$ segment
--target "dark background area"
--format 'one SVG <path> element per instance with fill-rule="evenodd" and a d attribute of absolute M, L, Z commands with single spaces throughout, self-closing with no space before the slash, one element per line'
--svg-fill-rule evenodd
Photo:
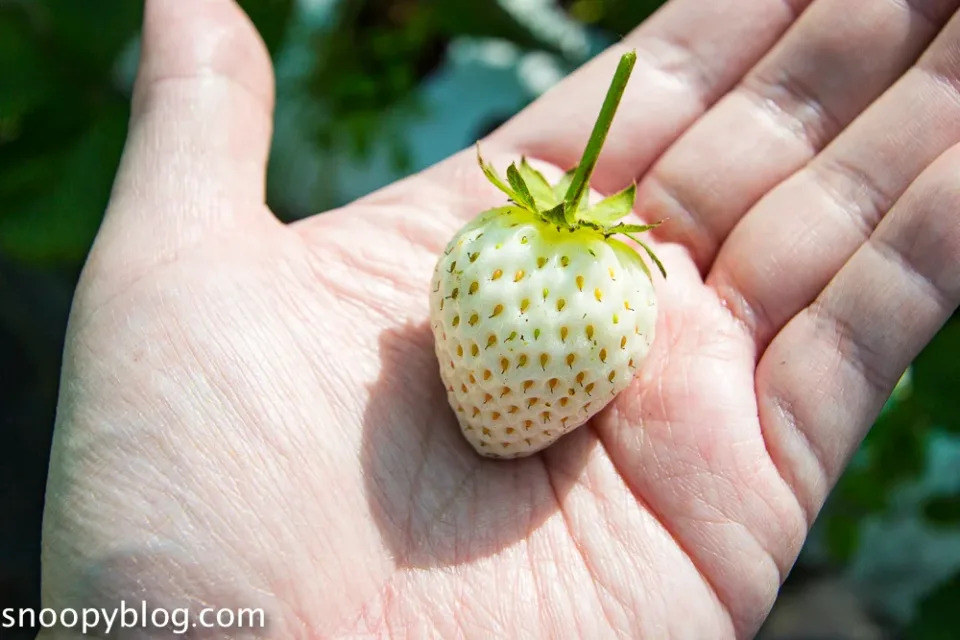
<path fill-rule="evenodd" d="M 535 13 L 518 9 L 524 3 L 488 0 L 241 0 L 273 53 L 278 69 L 278 115 L 269 186 L 269 205 L 286 221 L 339 205 L 466 146 L 524 106 L 555 81 L 632 28 L 661 4 L 656 0 L 543 0 Z M 39 547 L 42 506 L 64 331 L 75 280 L 103 213 L 126 132 L 130 89 L 136 64 L 141 2 L 132 0 L 6 0 L 0 3 L 0 607 L 39 607 Z M 960 637 L 960 334 L 960 316 L 956 315 L 910 368 L 824 510 L 768 624 L 760 634 L 766 638 L 890 638 L 935 639 Z M 0 638 L 31 637 L 33 633 L 0 631 Z"/>

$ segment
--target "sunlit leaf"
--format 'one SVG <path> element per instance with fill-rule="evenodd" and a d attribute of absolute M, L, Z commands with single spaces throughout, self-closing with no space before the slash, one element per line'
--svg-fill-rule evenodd
<path fill-rule="evenodd" d="M 561 201 L 555 195 L 551 186 L 544 176 L 527 162 L 526 158 L 522 157 L 519 167 L 519 172 L 536 202 L 542 208 L 553 208 Z"/>
<path fill-rule="evenodd" d="M 565 224 L 565 205 L 561 202 L 554 207 L 548 210 L 542 212 L 542 215 L 549 221 L 558 226 L 561 226 Z"/>
<path fill-rule="evenodd" d="M 536 210 L 536 203 L 528 187 L 519 172 L 515 164 L 511 164 L 508 168 L 507 173 L 507 178 L 516 195 L 516 202 L 532 210 Z"/>
<path fill-rule="evenodd" d="M 667 271 L 659 258 L 651 248 L 644 242 L 628 232 L 621 231 L 621 233 L 629 238 L 639 245 L 655 264 L 663 277 L 667 278 Z M 648 269 L 646 271 L 649 278 L 651 274 Z"/>
<path fill-rule="evenodd" d="M 601 225 L 611 225 L 627 215 L 632 211 L 636 195 L 636 184 L 632 184 L 625 189 L 602 200 L 582 213 L 579 217 Z M 637 229 L 638 233 L 644 229 Z"/>
<path fill-rule="evenodd" d="M 650 231 L 660 226 L 660 222 L 640 225 L 634 224 L 618 224 L 607 228 L 605 232 L 609 234 L 628 233 L 642 233 Z"/>
<path fill-rule="evenodd" d="M 492 165 L 486 162 L 482 157 L 479 142 L 476 146 L 478 163 L 482 171 L 490 182 L 514 201 L 519 203 L 519 196 L 500 176 Z"/>
<path fill-rule="evenodd" d="M 554 185 L 553 190 L 554 194 L 558 201 L 563 200 L 573 180 L 573 178 L 576 172 L 576 168 L 575 166 L 563 175 L 559 181 Z M 582 209 L 587 206 L 588 197 L 583 198 L 580 208 Z"/>

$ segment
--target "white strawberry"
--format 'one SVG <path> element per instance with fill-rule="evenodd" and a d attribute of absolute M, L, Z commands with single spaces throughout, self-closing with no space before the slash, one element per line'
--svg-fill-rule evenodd
<path fill-rule="evenodd" d="M 633 209 L 635 185 L 590 207 L 586 201 L 589 179 L 636 57 L 630 52 L 622 58 L 581 163 L 553 187 L 524 160 L 508 169 L 506 183 L 479 157 L 481 167 L 490 181 L 510 197 L 510 205 L 483 212 L 456 234 L 437 263 L 430 293 L 430 316 L 441 375 L 464 436 L 481 455 L 511 459 L 539 451 L 588 420 L 628 386 L 651 346 L 656 319 L 656 302 L 649 269 L 635 250 L 611 236 L 623 234 L 640 244 L 663 273 L 663 267 L 649 248 L 630 234 L 650 230 L 653 226 L 616 223 Z"/>

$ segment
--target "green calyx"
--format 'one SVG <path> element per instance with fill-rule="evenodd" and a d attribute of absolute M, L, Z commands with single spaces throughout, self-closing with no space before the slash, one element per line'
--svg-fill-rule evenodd
<path fill-rule="evenodd" d="M 537 215 L 560 230 L 575 231 L 582 228 L 591 229 L 607 237 L 619 234 L 628 237 L 644 250 L 665 278 L 666 272 L 661 262 L 647 244 L 634 235 L 655 229 L 661 222 L 645 225 L 627 224 L 619 222 L 633 210 L 636 194 L 636 183 L 591 206 L 589 202 L 589 182 L 636 60 L 636 53 L 631 51 L 622 56 L 580 162 L 553 185 L 523 157 L 519 165 L 513 163 L 508 167 L 505 181 L 496 171 L 493 166 L 483 160 L 478 142 L 477 149 L 478 161 L 483 172 L 489 181 L 508 196 L 515 205 Z"/>

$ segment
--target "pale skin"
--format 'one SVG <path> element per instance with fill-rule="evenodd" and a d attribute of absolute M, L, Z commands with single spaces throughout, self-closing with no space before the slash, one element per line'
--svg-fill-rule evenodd
<path fill-rule="evenodd" d="M 437 256 L 453 233 L 475 213 L 503 201 L 478 170 L 472 149 L 342 209 L 284 226 L 263 203 L 273 97 L 271 63 L 256 33 L 232 0 L 147 0 L 143 52 L 127 146 L 107 215 L 82 276 L 70 322 L 44 523 L 43 606 L 116 606 L 118 600 L 265 607 L 270 637 L 404 636 L 749 637 L 763 622 L 824 500 L 900 375 L 960 303 L 960 21 L 958 0 L 677 0 L 483 141 L 485 154 L 501 169 L 524 153 L 554 175 L 578 159 L 620 53 L 634 47 L 640 56 L 592 184 L 609 194 L 638 179 L 637 220 L 669 219 L 650 239 L 670 274 L 656 280 L 660 312 L 655 345 L 632 386 L 591 422 L 537 457 L 509 462 L 482 460 L 462 441 L 440 382 L 427 323 L 429 279 Z"/>

